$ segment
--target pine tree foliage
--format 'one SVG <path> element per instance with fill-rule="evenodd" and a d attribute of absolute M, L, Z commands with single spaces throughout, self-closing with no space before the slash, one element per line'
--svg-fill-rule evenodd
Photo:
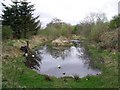
<path fill-rule="evenodd" d="M 2 18 L 3 20 L 2 24 L 5 25 L 9 26 L 11 27 L 13 31 L 13 35 L 17 38 L 19 39 L 22 38 L 27 38 L 31 36 L 32 35 L 36 35 L 41 26 L 40 24 L 40 20 L 38 20 L 39 16 L 35 17 L 33 17 L 33 13 L 35 9 L 34 10 L 34 5 L 31 5 L 29 1 L 28 3 L 26 0 L 18 2 L 17 0 L 16 1 L 12 1 L 13 4 L 9 6 L 6 6 L 6 5 L 2 3 L 3 7 L 4 7 L 3 12 Z"/>

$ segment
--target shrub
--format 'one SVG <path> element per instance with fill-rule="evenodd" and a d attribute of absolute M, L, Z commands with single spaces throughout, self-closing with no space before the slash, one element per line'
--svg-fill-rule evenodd
<path fill-rule="evenodd" d="M 45 29 L 41 31 L 40 32 L 41 35 L 44 35 L 48 37 L 49 38 L 53 39 L 57 38 L 61 36 L 69 37 L 71 35 L 72 31 L 72 29 L 73 29 L 71 25 L 61 22 L 57 23 L 59 22 L 55 23 L 49 23 Z"/>
<path fill-rule="evenodd" d="M 114 16 L 112 20 L 111 20 L 109 24 L 109 28 L 114 29 L 119 28 L 120 26 L 120 15 L 116 16 Z"/>
<path fill-rule="evenodd" d="M 99 42 L 100 40 L 100 36 L 106 31 L 108 26 L 107 23 L 98 23 L 92 27 L 91 30 L 91 40 L 95 42 Z"/>
<path fill-rule="evenodd" d="M 12 36 L 13 33 L 11 28 L 9 27 L 11 26 L 3 26 L 2 29 L 2 38 L 5 39 L 11 39 L 13 35 Z"/>
<path fill-rule="evenodd" d="M 118 45 L 118 33 L 120 29 L 115 29 L 117 30 L 109 31 L 108 31 L 104 33 L 100 36 L 100 40 L 101 40 L 100 46 L 105 49 L 116 49 L 117 51 Z"/>

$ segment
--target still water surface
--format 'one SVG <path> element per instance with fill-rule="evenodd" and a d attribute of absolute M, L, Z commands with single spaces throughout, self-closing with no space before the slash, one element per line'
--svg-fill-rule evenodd
<path fill-rule="evenodd" d="M 37 72 L 41 74 L 45 74 L 50 76 L 54 76 L 60 78 L 58 77 L 71 76 L 77 75 L 81 78 L 84 77 L 88 75 L 93 75 L 100 74 L 100 70 L 91 68 L 91 66 L 89 64 L 90 61 L 88 57 L 85 53 L 85 52 L 84 48 L 79 45 L 77 46 L 72 46 L 61 51 L 61 50 L 56 49 L 47 47 L 48 46 L 45 46 L 37 50 L 37 54 L 38 52 L 40 59 L 41 57 L 41 62 L 38 62 L 40 67 L 41 68 L 38 68 Z"/>

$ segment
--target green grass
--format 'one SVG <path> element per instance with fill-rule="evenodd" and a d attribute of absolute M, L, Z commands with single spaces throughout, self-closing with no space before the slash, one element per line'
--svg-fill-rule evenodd
<path fill-rule="evenodd" d="M 88 52 L 91 57 L 91 61 L 93 65 L 93 67 L 97 67 L 98 68 L 102 71 L 102 75 L 101 75 L 103 78 L 104 85 L 107 87 L 118 87 L 118 54 L 120 53 L 116 52 L 117 53 L 110 52 L 106 50 L 103 50 L 98 47 L 99 48 L 88 46 L 90 47 L 86 47 L 88 48 Z"/>

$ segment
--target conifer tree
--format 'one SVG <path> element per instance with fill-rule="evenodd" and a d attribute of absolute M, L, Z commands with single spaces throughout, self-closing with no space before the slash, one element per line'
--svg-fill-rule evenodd
<path fill-rule="evenodd" d="M 11 27 L 13 31 L 13 35 L 17 37 L 18 39 L 23 38 L 29 38 L 29 36 L 36 34 L 38 33 L 36 32 L 40 29 L 41 25 L 40 27 L 40 21 L 38 20 L 39 16 L 35 17 L 33 17 L 33 12 L 35 9 L 34 10 L 34 5 L 30 5 L 30 2 L 27 2 L 26 0 L 18 2 L 17 0 L 16 1 L 12 1 L 13 4 L 9 6 L 7 6 L 4 4 L 2 4 L 4 8 L 3 11 L 3 16 L 2 14 L 3 23 L 1 24 L 6 25 Z"/>

